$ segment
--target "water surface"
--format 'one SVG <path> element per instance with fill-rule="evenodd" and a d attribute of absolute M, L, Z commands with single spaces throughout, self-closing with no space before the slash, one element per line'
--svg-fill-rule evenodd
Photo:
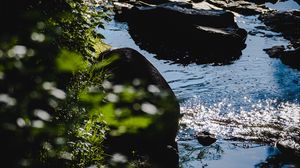
<path fill-rule="evenodd" d="M 266 3 L 266 6 L 272 9 L 275 9 L 279 11 L 285 11 L 295 9 L 300 9 L 300 2 L 298 2 L 298 3 L 293 0 L 279 0 L 278 2 L 274 4 L 272 3 Z"/>
<path fill-rule="evenodd" d="M 246 41 L 247 47 L 243 50 L 241 58 L 228 65 L 216 66 L 208 64 L 202 65 L 192 64 L 185 66 L 168 61 L 154 59 L 155 55 L 140 49 L 131 38 L 126 24 L 113 21 L 106 23 L 105 30 L 101 29 L 98 30 L 106 37 L 105 42 L 116 48 L 123 47 L 130 47 L 140 52 L 158 69 L 168 82 L 181 102 L 181 112 L 183 116 L 180 122 L 181 129 L 178 135 L 178 141 L 180 156 L 180 163 L 182 167 L 262 167 L 266 166 L 289 167 L 297 167 L 297 161 L 286 159 L 277 149 L 272 146 L 278 140 L 286 142 L 292 148 L 300 149 L 300 144 L 292 138 L 298 138 L 300 134 L 300 72 L 285 65 L 278 59 L 272 59 L 262 50 L 276 45 L 282 45 L 286 46 L 290 43 L 278 33 L 265 30 L 265 25 L 259 21 L 257 16 L 240 16 L 236 18 L 239 26 L 250 32 Z M 201 146 L 194 137 L 195 132 L 207 131 L 217 136 L 219 140 L 211 146 L 207 147 Z M 244 139 L 241 141 L 231 141 L 234 139 Z"/>

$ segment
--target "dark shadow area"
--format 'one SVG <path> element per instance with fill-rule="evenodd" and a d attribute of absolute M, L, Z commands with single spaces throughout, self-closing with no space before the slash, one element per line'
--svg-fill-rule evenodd
<path fill-rule="evenodd" d="M 169 85 L 158 71 L 145 57 L 135 50 L 128 48 L 122 48 L 105 52 L 100 57 L 100 59 L 118 57 L 110 65 L 106 66 L 111 75 L 108 79 L 109 82 L 115 86 L 119 86 L 133 85 L 132 90 L 139 96 L 131 97 L 129 91 L 126 94 L 126 99 L 123 94 L 118 95 L 116 89 L 106 90 L 115 94 L 121 99 L 113 105 L 120 111 L 118 115 L 117 119 L 121 121 L 127 117 L 132 119 L 120 126 L 116 125 L 109 125 L 111 132 L 106 138 L 103 143 L 106 147 L 105 152 L 110 155 L 120 153 L 126 156 L 130 161 L 135 160 L 140 160 L 143 162 L 149 162 L 150 166 L 155 168 L 174 167 L 174 168 L 178 167 L 178 157 L 177 144 L 175 140 L 178 128 L 178 124 L 180 109 L 175 95 Z M 117 133 L 113 134 L 132 122 L 136 122 L 139 120 L 132 120 L 135 118 L 147 117 L 150 121 L 148 126 L 136 130 L 128 131 L 128 133 Z M 147 121 L 148 120 L 143 120 L 142 124 Z"/>
<path fill-rule="evenodd" d="M 116 18 L 119 21 L 127 21 L 130 35 L 140 48 L 157 55 L 156 57 L 159 59 L 171 60 L 177 63 L 187 64 L 192 63 L 203 64 L 207 63 L 226 64 L 238 59 L 241 55 L 241 50 L 246 47 L 244 43 L 247 35 L 246 30 L 238 28 L 238 27 L 234 21 L 234 17 L 232 13 L 219 10 L 201 10 L 192 8 L 191 4 L 171 2 L 159 5 L 154 7 L 150 6 L 136 6 L 130 9 L 123 9 L 121 14 L 117 15 Z"/>
<path fill-rule="evenodd" d="M 300 167 L 300 163 L 299 158 L 290 155 L 286 153 L 281 153 L 278 149 L 273 147 L 269 147 L 267 152 L 268 154 L 268 155 L 265 161 L 262 161 L 262 162 L 255 165 L 256 168 L 261 168 L 278 167 Z"/>

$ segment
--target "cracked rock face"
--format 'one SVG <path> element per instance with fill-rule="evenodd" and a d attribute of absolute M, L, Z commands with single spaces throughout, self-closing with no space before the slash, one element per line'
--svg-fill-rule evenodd
<path fill-rule="evenodd" d="M 138 6 L 123 11 L 117 18 L 120 18 L 128 23 L 130 34 L 137 44 L 143 49 L 156 54 L 158 58 L 172 60 L 183 64 L 194 63 L 228 63 L 239 58 L 241 51 L 245 46 L 244 44 L 247 34 L 245 30 L 238 27 L 234 20 L 234 15 L 230 12 L 219 10 L 204 10 L 192 8 L 192 4 L 173 2 L 172 2 L 154 6 Z"/>

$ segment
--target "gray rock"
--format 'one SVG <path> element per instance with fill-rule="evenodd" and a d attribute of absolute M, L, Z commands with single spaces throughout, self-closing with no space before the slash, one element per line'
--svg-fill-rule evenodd
<path fill-rule="evenodd" d="M 216 139 L 214 135 L 210 134 L 209 132 L 203 131 L 204 132 L 200 132 L 196 134 L 196 137 L 199 143 L 204 146 L 208 146 L 216 142 L 217 139 Z"/>
<path fill-rule="evenodd" d="M 251 2 L 240 0 L 227 0 L 229 1 L 221 0 L 206 0 L 210 3 L 214 5 L 223 9 L 224 9 L 239 13 L 239 14 L 248 15 L 254 15 L 263 13 L 268 11 L 270 10 L 266 7 L 262 5 L 259 5 L 251 1 Z"/>
<path fill-rule="evenodd" d="M 274 11 L 263 14 L 259 17 L 269 28 L 270 29 L 274 31 L 281 32 L 285 38 L 289 39 L 292 43 L 294 47 L 295 48 L 296 48 L 300 47 L 300 10 L 290 10 L 292 11 L 280 12 L 276 12 Z"/>
<path fill-rule="evenodd" d="M 284 52 L 285 48 L 285 47 L 281 45 L 282 46 L 274 46 L 271 48 L 264 49 L 265 52 L 272 58 L 277 58 L 281 57 Z"/>
<path fill-rule="evenodd" d="M 245 41 L 247 34 L 246 30 L 238 28 L 238 27 L 234 20 L 234 16 L 232 13 L 220 10 L 203 10 L 192 8 L 192 4 L 184 3 L 172 2 L 154 6 L 136 6 L 130 9 L 124 11 L 119 15 L 117 15 L 117 19 L 128 22 L 129 32 L 134 40 L 141 48 L 157 55 L 157 58 L 162 59 L 166 59 L 185 64 L 196 62 L 197 63 L 228 63 L 239 58 L 241 51 L 245 46 Z"/>
<path fill-rule="evenodd" d="M 291 10 L 293 11 L 279 12 L 272 12 L 266 13 L 260 16 L 260 19 L 264 21 L 264 22 L 269 28 L 270 29 L 282 33 L 284 37 L 290 40 L 292 44 L 295 49 L 287 51 L 280 51 L 283 50 L 278 48 L 276 47 L 272 49 L 274 50 L 267 50 L 270 52 L 274 51 L 277 49 L 276 57 L 279 57 L 282 61 L 284 63 L 292 67 L 300 69 L 300 16 L 300 10 Z"/>

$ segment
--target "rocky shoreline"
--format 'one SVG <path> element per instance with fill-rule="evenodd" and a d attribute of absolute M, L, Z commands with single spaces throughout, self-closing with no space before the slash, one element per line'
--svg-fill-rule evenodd
<path fill-rule="evenodd" d="M 163 59 L 172 60 L 183 64 L 196 63 L 228 63 L 239 58 L 241 51 L 245 46 L 244 44 L 247 34 L 245 30 L 238 27 L 234 20 L 234 15 L 230 12 L 219 10 L 206 10 L 193 8 L 191 4 L 178 2 L 171 2 L 153 6 L 148 5 L 135 6 L 129 9 L 123 8 L 122 12 L 116 16 L 117 20 L 126 21 L 129 27 L 129 32 L 138 45 L 142 48 L 152 53 L 155 53 L 159 59 Z"/>
<path fill-rule="evenodd" d="M 291 42 L 290 47 L 291 48 L 282 48 L 278 50 L 278 46 L 274 46 L 272 49 L 268 49 L 266 50 L 268 54 L 272 57 L 276 57 L 281 59 L 283 63 L 284 63 L 291 66 L 292 67 L 300 69 L 300 10 L 289 10 L 291 11 L 279 12 L 271 12 L 264 14 L 260 15 L 260 19 L 267 25 L 269 29 L 282 33 L 283 36 Z"/>
<path fill-rule="evenodd" d="M 272 57 L 280 58 L 282 62 L 294 68 L 300 68 L 299 50 L 300 42 L 300 10 L 283 11 L 283 12 L 268 8 L 265 4 L 267 2 L 274 3 L 278 2 L 273 0 L 265 1 L 261 0 L 253 1 L 246 1 L 242 0 L 234 1 L 222 1 L 210 0 L 173 2 L 165 1 L 143 1 L 134 1 L 119 3 L 115 3 L 116 14 L 116 20 L 128 22 L 129 27 L 129 31 L 132 37 L 141 48 L 157 55 L 157 59 L 162 59 L 171 60 L 177 63 L 186 64 L 194 63 L 201 64 L 205 63 L 224 64 L 230 63 L 240 57 L 241 51 L 245 46 L 244 42 L 247 36 L 247 32 L 236 25 L 233 14 L 250 15 L 259 15 L 259 19 L 263 21 L 266 25 L 266 29 L 282 33 L 285 38 L 291 41 L 290 47 L 279 51 L 272 49 L 266 49 L 267 53 Z M 278 46 L 273 47 L 278 48 Z"/>
<path fill-rule="evenodd" d="M 281 46 L 275 46 L 270 49 L 265 49 L 266 53 L 275 58 L 280 58 L 283 63 L 295 68 L 299 68 L 300 64 L 299 59 L 299 10 L 285 11 L 278 11 L 270 9 L 264 5 L 265 1 L 220 1 L 206 0 L 190 3 L 174 2 L 150 4 L 152 2 L 147 1 L 147 4 L 141 3 L 136 4 L 131 2 L 126 5 L 119 5 L 117 20 L 127 22 L 129 27 L 129 32 L 137 45 L 148 52 L 156 54 L 159 59 L 164 59 L 171 60 L 177 63 L 185 64 L 196 63 L 200 64 L 205 63 L 212 63 L 219 64 L 230 63 L 235 60 L 239 59 L 240 53 L 243 48 L 244 41 L 247 35 L 244 30 L 238 27 L 234 19 L 234 15 L 252 15 L 259 16 L 259 19 L 265 23 L 264 29 L 279 32 L 292 43 L 287 47 Z M 202 23 L 197 23 L 198 20 L 186 19 L 194 15 L 198 15 L 198 13 L 204 14 L 206 19 L 201 19 Z M 290 151 L 288 146 L 279 144 L 281 152 Z M 206 37 L 204 41 L 197 41 L 195 46 L 195 42 L 190 39 L 195 37 L 201 38 Z M 223 19 L 214 19 L 217 23 L 209 23 L 212 16 Z M 233 42 L 228 39 L 239 36 L 241 38 Z M 231 53 L 227 51 L 233 48 L 238 49 L 238 51 Z M 197 50 L 206 53 L 202 56 L 197 55 Z M 226 58 L 215 53 L 224 53 L 226 50 Z M 220 40 L 226 33 L 225 40 L 219 42 L 214 39 Z M 172 20 L 172 16 L 181 19 Z M 184 44 L 176 44 L 183 40 Z M 202 24 L 195 27 L 194 24 Z M 296 150 L 295 154 L 300 153 Z M 207 8 L 201 8 L 206 5 Z M 191 33 L 184 33 L 182 32 L 193 32 Z M 202 12 L 206 11 L 206 15 Z M 252 32 L 254 36 L 256 32 Z M 215 35 L 215 39 L 211 37 Z M 179 16 L 184 14 L 184 17 Z M 213 41 L 210 44 L 209 40 Z M 227 57 L 229 55 L 234 57 Z"/>

